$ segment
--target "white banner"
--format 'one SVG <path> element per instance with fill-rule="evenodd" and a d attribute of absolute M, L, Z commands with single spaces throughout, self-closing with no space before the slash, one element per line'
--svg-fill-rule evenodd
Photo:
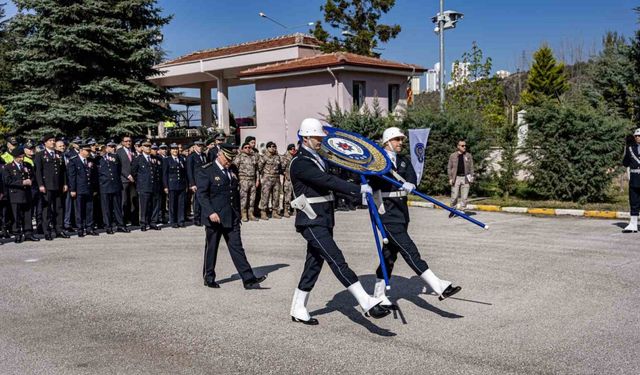
<path fill-rule="evenodd" d="M 430 134 L 430 127 L 425 129 L 409 129 L 410 150 L 411 156 L 411 161 L 414 169 L 417 176 L 417 186 L 420 183 L 423 172 L 425 160 L 425 156 L 429 134 Z"/>

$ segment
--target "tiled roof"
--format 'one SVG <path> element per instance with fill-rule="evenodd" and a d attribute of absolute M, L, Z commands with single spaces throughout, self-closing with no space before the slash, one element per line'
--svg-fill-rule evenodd
<path fill-rule="evenodd" d="M 239 77 L 251 77 L 271 74 L 306 70 L 346 65 L 353 66 L 376 68 L 392 70 L 412 71 L 419 72 L 423 72 L 427 69 L 417 65 L 409 64 L 349 53 L 341 52 L 326 54 L 320 54 L 308 57 L 273 64 L 265 65 L 253 68 L 240 72 Z"/>
<path fill-rule="evenodd" d="M 189 62 L 233 55 L 244 53 L 256 52 L 262 50 L 280 47 L 299 45 L 305 45 L 317 47 L 320 43 L 317 39 L 310 35 L 299 33 L 282 36 L 275 38 L 249 42 L 236 45 L 229 46 L 206 50 L 198 51 L 164 62 L 160 66 Z"/>

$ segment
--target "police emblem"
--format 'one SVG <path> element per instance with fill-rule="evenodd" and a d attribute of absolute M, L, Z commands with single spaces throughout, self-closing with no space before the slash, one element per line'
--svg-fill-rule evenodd
<path fill-rule="evenodd" d="M 414 153 L 420 163 L 422 163 L 424 162 L 425 154 L 425 148 L 423 143 L 420 142 L 416 144 L 414 148 Z"/>
<path fill-rule="evenodd" d="M 327 133 L 327 136 L 323 138 L 320 155 L 334 165 L 357 173 L 370 175 L 387 173 L 391 167 L 391 163 L 385 152 L 376 144 L 372 141 L 358 134 L 328 126 L 323 127 Z"/>

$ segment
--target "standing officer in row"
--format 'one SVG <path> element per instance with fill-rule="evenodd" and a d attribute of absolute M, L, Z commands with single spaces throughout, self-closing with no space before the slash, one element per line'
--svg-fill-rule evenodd
<path fill-rule="evenodd" d="M 131 166 L 137 155 L 133 148 L 131 136 L 124 136 L 121 141 L 122 147 L 116 152 L 121 168 L 122 199 L 123 209 L 123 215 L 125 223 L 129 223 L 136 226 L 139 222 L 138 197 L 135 184 L 135 181 L 131 173 Z"/>
<path fill-rule="evenodd" d="M 30 241 L 40 241 L 33 233 L 32 218 L 32 185 L 35 184 L 35 177 L 32 167 L 24 162 L 24 151 L 21 147 L 16 147 L 11 150 L 12 162 L 6 165 L 3 176 L 5 188 L 7 192 L 14 218 L 14 224 L 15 242 L 20 243 L 25 240 Z"/>
<path fill-rule="evenodd" d="M 149 228 L 156 230 L 162 229 L 158 226 L 159 218 L 159 211 L 160 195 L 162 188 L 162 170 L 161 161 L 156 157 L 151 155 L 151 142 L 145 140 L 142 144 L 142 154 L 135 159 L 131 168 L 131 172 L 135 180 L 140 206 L 140 227 L 141 231 L 145 231 Z"/>
<path fill-rule="evenodd" d="M 290 171 L 295 197 L 292 206 L 298 210 L 295 221 L 296 231 L 302 234 L 307 243 L 306 260 L 302 274 L 293 298 L 291 309 L 292 321 L 314 326 L 319 322 L 310 316 L 306 307 L 309 293 L 313 288 L 326 261 L 337 278 L 356 299 L 366 316 L 380 319 L 391 312 L 380 305 L 383 299 L 372 297 L 366 293 L 357 276 L 349 267 L 333 238 L 333 229 L 335 224 L 333 191 L 338 191 L 353 197 L 372 192 L 371 186 L 365 184 L 360 186 L 343 180 L 327 173 L 327 166 L 318 153 L 325 133 L 320 120 L 310 118 L 303 120 L 298 134 L 302 141 L 298 154 L 291 162 Z"/>
<path fill-rule="evenodd" d="M 107 234 L 114 234 L 114 224 L 118 232 L 127 233 L 131 231 L 125 227 L 122 208 L 122 196 L 121 167 L 119 159 L 116 154 L 116 143 L 112 140 L 106 144 L 106 152 L 103 156 L 99 158 L 98 168 L 100 191 L 100 197 L 103 219 Z"/>
<path fill-rule="evenodd" d="M 271 201 L 272 211 L 272 218 L 276 219 L 280 219 L 279 210 L 279 195 L 281 190 L 280 175 L 282 172 L 282 163 L 275 143 L 270 141 L 266 146 L 266 153 L 261 157 L 258 168 L 261 176 L 261 197 L 259 205 L 261 220 L 268 220 L 267 211 Z"/>
<path fill-rule="evenodd" d="M 80 150 L 77 157 L 71 159 L 67 167 L 67 171 L 71 198 L 75 200 L 76 223 L 78 227 L 78 237 L 83 237 L 87 234 L 97 236 L 98 234 L 93 227 L 94 222 L 93 217 L 93 203 L 94 195 L 97 195 L 98 185 L 98 176 L 97 167 L 92 159 L 90 159 L 91 151 L 91 144 L 84 143 L 80 146 Z"/>
<path fill-rule="evenodd" d="M 65 195 L 64 221 L 63 219 L 64 230 L 71 232 L 73 231 L 73 222 L 75 219 L 75 200 L 71 196 L 69 188 Z M 78 157 L 79 145 L 83 142 L 78 136 L 70 142 L 69 147 L 67 151 L 63 153 L 64 157 L 65 164 L 65 168 L 67 179 L 67 185 L 69 185 L 69 181 L 68 168 L 71 160 Z"/>
<path fill-rule="evenodd" d="M 640 213 L 640 128 L 635 130 L 633 136 L 635 141 L 629 142 L 624 154 L 623 165 L 629 168 L 629 191 L 630 213 L 630 221 L 627 227 L 623 228 L 623 233 L 636 233 L 638 230 L 638 217 Z"/>
<path fill-rule="evenodd" d="M 164 193 L 168 195 L 169 209 L 169 217 L 173 228 L 185 227 L 185 201 L 187 185 L 186 166 L 186 162 L 183 156 L 179 154 L 178 145 L 173 142 L 170 146 L 170 155 L 162 161 Z"/>
<path fill-rule="evenodd" d="M 233 162 L 238 171 L 240 190 L 240 204 L 242 221 L 257 220 L 257 219 L 254 215 L 256 192 L 259 185 L 258 172 L 258 164 L 253 154 L 253 148 L 249 143 L 245 142 L 242 146 L 241 151 L 235 158 Z"/>
<path fill-rule="evenodd" d="M 0 239 L 5 238 L 10 238 L 11 236 L 9 232 L 10 220 L 11 215 L 9 210 L 11 210 L 10 205 L 8 198 L 8 191 L 4 182 L 5 169 L 6 165 L 3 158 L 0 157 Z"/>
<path fill-rule="evenodd" d="M 282 158 L 282 163 L 284 167 L 283 199 L 283 214 L 285 218 L 289 218 L 290 216 L 291 201 L 293 193 L 293 186 L 291 182 L 290 173 L 290 164 L 297 152 L 297 150 L 294 144 L 289 144 L 286 152 Z"/>
<path fill-rule="evenodd" d="M 203 164 L 207 163 L 207 158 L 203 151 L 203 141 L 198 140 L 193 143 L 193 152 L 187 157 L 186 161 L 187 177 L 190 191 L 192 192 L 193 198 L 193 218 L 195 226 L 201 226 L 201 208 L 200 203 L 196 197 L 197 189 L 195 177 L 197 171 Z"/>
<path fill-rule="evenodd" d="M 427 264 L 421 257 L 418 248 L 408 234 L 409 214 L 407 194 L 416 189 L 417 177 L 409 157 L 398 154 L 402 151 L 404 141 L 406 137 L 398 127 L 390 127 L 383 132 L 382 144 L 393 165 L 390 173 L 399 181 L 403 183 L 403 188 L 398 188 L 387 181 L 375 176 L 371 177 L 371 184 L 374 190 L 380 190 L 383 202 L 379 210 L 381 220 L 390 242 L 383 249 L 383 255 L 389 279 L 399 252 L 412 270 L 423 279 L 438 296 L 442 300 L 459 292 L 461 287 L 453 286 L 451 282 L 439 279 L 432 271 Z M 383 299 L 383 307 L 394 307 L 385 294 L 385 282 L 383 278 L 382 268 L 379 266 L 376 272 L 377 281 L 374 288 L 374 297 Z"/>
<path fill-rule="evenodd" d="M 216 277 L 215 268 L 220 240 L 224 237 L 233 262 L 243 281 L 245 289 L 250 289 L 258 287 L 260 283 L 266 279 L 266 275 L 257 278 L 254 273 L 248 261 L 242 244 L 240 226 L 240 209 L 238 183 L 238 177 L 229 169 L 232 161 L 237 151 L 237 146 L 222 144 L 216 159 L 198 168 L 196 172 L 197 193 L 196 198 L 202 206 L 202 222 L 205 223 L 206 240 L 203 269 L 204 285 L 213 288 L 220 288 L 219 284 L 215 281 Z"/>
<path fill-rule="evenodd" d="M 38 185 L 35 180 L 34 180 L 31 186 L 32 218 L 34 216 L 36 223 L 36 234 L 45 234 L 45 228 L 43 227 L 42 200 L 42 195 L 40 192 Z M 35 175 L 35 164 L 34 160 L 36 151 L 36 145 L 34 141 L 29 140 L 24 143 L 23 148 L 25 154 L 23 160 L 23 162 L 31 167 Z"/>
<path fill-rule="evenodd" d="M 35 164 L 36 180 L 41 196 L 41 200 L 43 208 L 43 224 L 46 240 L 53 240 L 52 230 L 57 237 L 69 238 L 69 236 L 63 229 L 63 206 L 64 196 L 68 189 L 65 162 L 62 154 L 55 149 L 56 141 L 54 134 L 46 134 L 42 139 L 45 149 L 35 155 Z"/>

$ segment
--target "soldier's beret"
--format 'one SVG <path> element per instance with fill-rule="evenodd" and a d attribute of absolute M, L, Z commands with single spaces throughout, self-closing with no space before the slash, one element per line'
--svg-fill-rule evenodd
<path fill-rule="evenodd" d="M 15 157 L 19 157 L 24 155 L 24 149 L 21 147 L 15 147 L 11 152 L 11 156 Z"/>
<path fill-rule="evenodd" d="M 248 136 L 245 138 L 245 142 L 248 143 L 252 141 L 254 141 L 257 139 L 253 136 Z"/>
<path fill-rule="evenodd" d="M 287 147 L 287 151 L 291 150 L 296 148 L 295 145 L 296 144 L 289 144 Z"/>
<path fill-rule="evenodd" d="M 277 146 L 276 145 L 274 142 L 270 141 L 266 144 L 267 149 L 268 148 L 269 148 L 273 146 Z"/>

